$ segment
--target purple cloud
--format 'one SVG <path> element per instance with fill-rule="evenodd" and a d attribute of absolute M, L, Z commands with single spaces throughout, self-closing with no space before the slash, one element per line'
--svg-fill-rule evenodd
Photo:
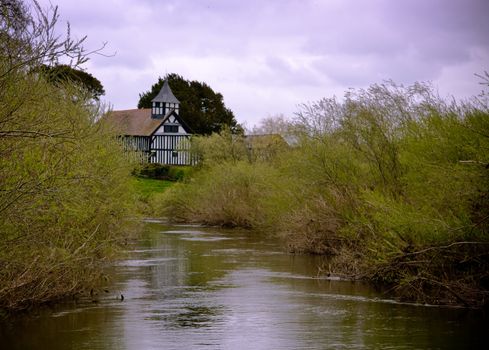
<path fill-rule="evenodd" d="M 107 92 L 106 98 L 117 109 L 135 108 L 139 93 L 150 88 L 157 78 L 171 72 L 182 74 L 185 78 L 205 81 L 224 96 L 226 104 L 234 111 L 239 121 L 251 124 L 268 115 L 279 114 L 292 115 L 297 104 L 333 95 L 341 96 L 348 87 L 362 87 L 391 78 L 397 82 L 407 84 L 417 81 L 432 81 L 442 93 L 463 97 L 478 93 L 480 88 L 473 74 L 489 69 L 489 22 L 486 18 L 489 11 L 489 2 L 485 0 L 401 0 L 397 1 L 383 0 L 358 1 L 350 0 L 263 1 L 219 0 L 139 1 L 121 0 L 72 2 L 67 0 L 58 0 L 62 21 L 70 20 L 75 36 L 88 35 L 87 48 L 95 48 L 107 40 L 106 53 L 118 52 L 113 58 L 93 56 L 87 68 L 102 81 Z"/>

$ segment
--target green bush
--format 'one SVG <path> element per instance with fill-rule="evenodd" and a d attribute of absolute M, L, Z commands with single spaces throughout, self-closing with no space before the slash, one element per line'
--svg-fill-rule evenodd
<path fill-rule="evenodd" d="M 164 214 L 173 220 L 182 221 L 197 221 L 212 225 L 217 225 L 233 227 L 237 226 L 249 228 L 256 227 L 264 220 L 262 206 L 260 202 L 267 190 L 265 184 L 263 168 L 258 168 L 246 162 L 231 163 L 223 163 L 214 167 L 200 171 L 187 183 L 174 186 L 165 193 L 164 199 L 166 204 Z"/>
<path fill-rule="evenodd" d="M 153 163 L 148 163 L 140 166 L 134 170 L 133 169 L 133 174 L 136 176 L 148 178 L 152 179 L 156 179 L 174 181 L 181 181 L 188 177 L 192 171 L 192 167 L 188 166 L 180 166 L 168 165 Z"/>
<path fill-rule="evenodd" d="M 148 164 L 144 164 L 135 170 L 134 171 L 134 175 L 154 179 L 168 179 L 168 175 L 170 170 L 170 166 L 169 165 L 165 165 L 154 163 L 146 163 Z"/>
<path fill-rule="evenodd" d="M 197 136 L 192 139 L 191 146 L 191 150 L 195 158 L 199 160 L 199 164 L 201 167 L 210 166 L 226 162 L 230 163 L 242 161 L 248 159 L 248 153 L 244 139 L 242 135 L 233 134 L 229 128 L 223 128 L 220 133 L 214 133 L 209 136 Z"/>
<path fill-rule="evenodd" d="M 190 178 L 192 173 L 193 173 L 194 169 L 192 166 L 171 166 L 169 170 L 168 175 L 169 180 L 174 181 L 183 181 L 186 179 Z"/>
<path fill-rule="evenodd" d="M 59 82 L 54 86 L 37 68 L 44 63 L 54 63 L 69 56 L 76 65 L 87 61 L 80 43 L 68 38 L 61 40 L 56 25 L 57 13 L 46 13 L 38 6 L 15 2 L 0 2 L 0 272 L 0 308 L 10 310 L 25 308 L 77 293 L 101 280 L 103 269 L 109 259 L 113 258 L 133 228 L 133 205 L 135 197 L 130 185 L 130 173 L 135 163 L 124 155 L 116 138 L 102 122 L 95 122 L 104 111 L 102 107 L 86 89 L 69 82 Z"/>
<path fill-rule="evenodd" d="M 26 134 L 0 137 L 0 177 L 2 181 L 0 187 L 0 230 L 2 234 L 0 238 L 0 283 L 0 307 L 11 309 L 28 306 L 79 291 L 83 287 L 90 284 L 100 276 L 101 263 L 112 256 L 118 244 L 123 241 L 129 227 L 134 196 L 129 183 L 132 164 L 124 155 L 115 137 L 100 124 L 93 123 L 93 116 L 85 104 L 86 100 L 68 85 L 63 88 L 54 87 L 39 78 L 18 76 L 9 88 L 16 90 L 30 89 L 28 97 L 18 102 L 19 106 L 9 120 L 1 124 L 1 133 L 18 130 L 20 124 Z"/>
<path fill-rule="evenodd" d="M 372 86 L 368 89 L 349 92 L 342 103 L 327 98 L 299 112 L 295 124 L 297 146 L 277 153 L 265 161 L 250 161 L 237 139 L 222 134 L 200 139 L 198 143 L 203 162 L 202 168 L 186 183 L 174 188 L 165 195 L 163 205 L 167 214 L 178 213 L 176 219 L 198 221 L 213 224 L 259 228 L 281 236 L 291 251 L 331 255 L 329 272 L 390 283 L 401 297 L 424 302 L 454 302 L 475 305 L 488 302 L 489 294 L 487 287 L 489 260 L 489 111 L 482 103 L 446 103 L 435 95 L 429 86 L 421 84 L 405 87 L 388 83 Z"/>

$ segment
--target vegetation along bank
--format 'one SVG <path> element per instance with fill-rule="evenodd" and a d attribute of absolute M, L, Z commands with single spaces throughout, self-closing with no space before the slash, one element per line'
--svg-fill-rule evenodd
<path fill-rule="evenodd" d="M 133 225 L 134 207 L 134 192 L 131 183 L 131 172 L 135 165 L 128 155 L 124 155 L 115 135 L 96 119 L 105 111 L 97 98 L 104 89 L 91 89 L 80 81 L 46 68 L 55 66 L 58 60 L 71 59 L 71 67 L 63 66 L 63 70 L 74 71 L 87 60 L 81 41 L 58 36 L 55 31 L 58 15 L 56 7 L 44 12 L 35 2 L 28 5 L 20 1 L 1 2 L 0 32 L 0 309 L 15 311 L 75 294 L 96 284 L 104 278 L 103 268 L 118 250 Z"/>
<path fill-rule="evenodd" d="M 329 264 L 320 268 L 322 272 L 350 278 L 371 280 L 388 287 L 403 300 L 431 303 L 487 306 L 489 294 L 489 114 L 486 94 L 465 102 L 443 101 L 429 85 L 421 84 L 405 87 L 388 82 L 367 89 L 347 92 L 342 103 L 333 98 L 304 105 L 291 123 L 285 123 L 283 118 L 265 120 L 262 128 L 264 133 L 279 131 L 288 142 L 281 142 L 269 135 L 258 137 L 241 137 L 224 130 L 209 137 L 194 138 L 194 151 L 200 158 L 200 169 L 187 181 L 169 189 L 159 203 L 160 213 L 176 220 L 202 222 L 213 225 L 236 226 L 258 229 L 282 237 L 291 252 L 321 254 L 331 257 Z"/>

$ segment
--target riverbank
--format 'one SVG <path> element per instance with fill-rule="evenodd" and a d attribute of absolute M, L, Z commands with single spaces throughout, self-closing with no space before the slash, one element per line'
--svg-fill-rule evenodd
<path fill-rule="evenodd" d="M 15 239 L 1 241 L 0 244 L 9 245 L 8 249 L 3 249 L 4 264 L 2 268 L 2 287 L 0 291 L 0 306 L 3 316 L 35 309 L 39 306 L 58 302 L 67 298 L 84 296 L 91 298 L 91 291 L 99 291 L 111 277 L 105 270 L 115 259 L 120 258 L 128 239 L 134 239 L 140 225 L 138 217 L 153 214 L 152 202 L 173 185 L 175 181 L 136 176 L 129 176 L 131 168 L 125 165 L 126 177 L 120 172 L 117 177 L 119 182 L 114 189 L 115 183 L 110 184 L 106 175 L 103 182 L 98 183 L 97 177 L 92 176 L 91 185 L 93 189 L 103 186 L 103 191 L 99 191 L 99 200 L 92 195 L 87 197 L 96 202 L 88 202 L 96 206 L 101 204 L 101 198 L 110 202 L 110 206 L 105 209 L 113 212 L 100 215 L 96 224 L 84 222 L 88 227 L 73 221 L 67 221 L 65 225 L 59 222 L 50 229 L 62 233 L 72 232 L 67 235 L 55 238 L 51 235 L 49 240 L 42 240 L 33 245 L 19 237 Z M 115 192 L 124 193 L 116 198 L 110 199 Z M 88 203 L 76 203 L 86 210 Z M 71 186 L 70 190 L 73 194 L 76 189 Z M 117 206 L 118 212 L 114 211 L 113 206 Z M 104 207 L 92 208 L 99 211 Z M 118 153 L 125 163 L 122 153 Z M 14 262 L 18 267 L 15 271 Z M 117 148 L 114 152 L 120 152 Z M 83 210 L 79 206 L 77 210 Z M 11 245 L 14 241 L 17 245 Z M 21 260 L 25 260 L 21 266 Z"/>
<path fill-rule="evenodd" d="M 161 203 L 164 192 L 171 188 L 171 187 L 189 177 L 193 170 L 190 166 L 173 166 L 149 163 L 138 167 L 133 171 L 133 175 L 131 179 L 131 186 L 136 195 L 137 211 L 139 215 L 148 217 L 157 216 L 161 210 Z"/>
<path fill-rule="evenodd" d="M 200 222 L 212 225 L 258 229 L 280 237 L 290 252 L 326 255 L 332 259 L 322 268 L 325 273 L 365 280 L 390 287 L 391 293 L 402 299 L 422 303 L 463 305 L 473 307 L 486 307 L 489 299 L 489 224 L 487 213 L 489 209 L 489 139 L 488 108 L 480 104 L 444 102 L 425 85 L 406 87 L 391 85 L 374 85 L 368 89 L 350 92 L 342 103 L 332 99 L 324 99 L 313 105 L 306 106 L 290 126 L 289 138 L 294 140 L 293 145 L 265 144 L 253 149 L 246 139 L 224 133 L 195 140 L 196 150 L 200 152 L 201 168 L 188 182 L 175 185 L 161 197 L 161 214 L 176 220 Z"/>
<path fill-rule="evenodd" d="M 51 302 L 89 288 L 104 279 L 103 268 L 116 254 L 134 228 L 134 192 L 129 183 L 132 164 L 124 155 L 113 134 L 92 123 L 91 117 L 83 106 L 74 105 L 70 97 L 66 97 L 66 112 L 50 124 L 47 120 L 41 123 L 49 130 L 61 130 L 63 137 L 9 138 L 0 138 L 0 148 L 15 150 L 1 156 L 0 172 L 3 180 L 0 193 L 0 233 L 0 308 L 12 312 L 28 309 L 40 304 Z M 62 92 L 49 90 L 49 85 L 39 89 L 53 98 L 63 96 Z M 44 103 L 58 108 L 62 102 L 43 98 Z M 65 129 L 65 125 L 77 125 L 77 128 Z M 64 121 L 65 116 L 75 120 Z M 42 115 L 51 113 L 48 108 Z"/>

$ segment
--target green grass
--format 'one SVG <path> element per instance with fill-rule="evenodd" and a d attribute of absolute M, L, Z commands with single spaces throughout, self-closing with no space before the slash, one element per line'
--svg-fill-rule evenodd
<path fill-rule="evenodd" d="M 166 180 L 154 179 L 145 178 L 139 177 L 134 177 L 132 182 L 134 187 L 136 191 L 141 197 L 146 198 L 150 197 L 153 194 L 162 193 L 168 188 L 174 184 L 174 182 Z"/>

